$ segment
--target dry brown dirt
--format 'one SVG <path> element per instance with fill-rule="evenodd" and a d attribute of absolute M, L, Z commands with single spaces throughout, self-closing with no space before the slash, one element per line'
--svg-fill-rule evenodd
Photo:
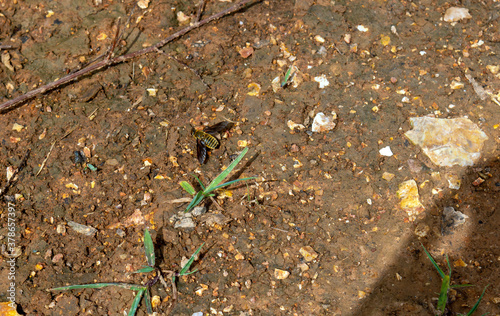
<path fill-rule="evenodd" d="M 129 310 L 135 293 L 118 288 L 48 292 L 51 287 L 98 282 L 146 283 L 146 276 L 130 273 L 145 264 L 142 240 L 145 226 L 152 232 L 159 268 L 179 271 L 182 257 L 188 257 L 204 242 L 199 259 L 192 266 L 200 271 L 178 280 L 179 298 L 171 315 L 328 315 L 432 315 L 442 280 L 422 250 L 421 242 L 444 269 L 447 254 L 453 268 L 451 284 L 469 283 L 475 286 L 451 291 L 447 315 L 466 313 L 476 302 L 485 286 L 490 284 L 476 314 L 500 315 L 500 249 L 498 240 L 500 173 L 499 146 L 500 107 L 489 98 L 481 100 L 464 74 L 471 74 L 483 88 L 499 93 L 499 1 L 388 1 L 271 0 L 257 2 L 238 12 L 189 33 L 162 48 L 164 53 L 149 54 L 99 71 L 36 98 L 0 116 L 0 187 L 6 183 L 6 168 L 18 166 L 27 150 L 32 150 L 24 167 L 1 201 L 0 242 L 8 245 L 8 200 L 15 206 L 15 243 L 19 252 L 14 262 L 17 312 L 28 315 L 122 315 Z M 131 1 L 94 1 L 1 0 L 0 5 L 0 42 L 4 46 L 0 68 L 0 103 L 63 76 L 105 52 L 114 39 L 116 18 L 121 17 L 124 36 L 114 54 L 131 52 L 153 44 L 183 27 L 179 12 L 190 18 L 196 16 L 199 1 L 152 0 L 144 10 Z M 489 136 L 480 158 L 473 167 L 438 167 L 417 147 L 403 135 L 411 128 L 408 118 L 429 115 L 441 118 L 467 117 Z M 207 214 L 195 217 L 193 228 L 175 228 L 171 218 L 187 207 L 171 201 L 188 196 L 179 185 L 180 180 L 196 184 L 194 173 L 208 184 L 245 146 L 250 150 L 237 169 L 241 177 L 257 176 L 257 180 L 230 187 L 231 197 L 217 197 L 220 208 L 207 199 Z M 211 125 L 224 120 L 234 121 L 236 126 L 223 136 L 220 148 L 212 150 L 207 163 L 201 166 L 196 157 L 196 141 L 191 135 L 191 126 Z M 424 211 L 412 222 L 401 208 L 397 193 L 400 182 L 415 179 Z M 312 118 L 320 111 L 328 115 L 334 110 L 338 118 L 336 128 L 324 133 L 311 133 Z M 468 216 L 465 223 L 443 234 L 443 208 L 451 206 Z M 442 21 L 445 11 L 452 6 L 468 7 L 472 18 L 454 23 Z M 8 301 L 9 258 L 0 257 L 0 301 Z M 283 76 L 292 64 L 298 68 L 294 83 L 273 91 L 272 79 Z M 151 292 L 165 301 L 155 310 L 160 314 L 169 308 L 172 292 L 156 283 Z M 203 17 L 227 8 L 232 2 L 208 0 Z M 74 151 L 84 151 L 97 172 L 75 162 Z M 97 232 L 89 237 L 68 226 L 72 222 L 93 227 Z M 446 177 L 452 173 L 462 182 L 458 190 L 450 189 Z M 314 78 L 324 75 L 330 85 L 321 88 Z M 389 145 L 394 156 L 381 156 L 379 150 Z M 288 120 L 305 126 L 304 130 L 288 128 Z M 282 280 L 275 277 L 279 269 L 290 274 Z M 309 258 L 300 250 L 308 249 L 318 257 Z M 241 50 L 246 47 L 254 49 L 247 58 Z M 142 303 L 137 315 L 147 314 Z M 214 213 L 221 222 L 211 223 Z"/>

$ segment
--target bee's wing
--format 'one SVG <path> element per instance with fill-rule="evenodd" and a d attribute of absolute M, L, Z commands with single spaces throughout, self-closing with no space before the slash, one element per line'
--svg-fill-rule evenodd
<path fill-rule="evenodd" d="M 203 131 L 207 133 L 212 135 L 216 133 L 222 133 L 232 128 L 235 125 L 231 122 L 227 121 L 223 121 L 211 126 L 205 127 Z"/>
<path fill-rule="evenodd" d="M 207 148 L 203 142 L 199 139 L 197 139 L 197 157 L 200 163 L 200 164 L 204 164 L 206 160 L 207 156 Z"/>

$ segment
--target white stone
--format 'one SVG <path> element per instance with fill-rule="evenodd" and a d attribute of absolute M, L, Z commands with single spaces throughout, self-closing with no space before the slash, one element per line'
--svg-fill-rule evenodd
<path fill-rule="evenodd" d="M 329 86 L 329 82 L 325 75 L 321 75 L 321 76 L 314 77 L 314 81 L 318 82 L 319 84 L 319 88 L 322 89 L 326 87 L 327 86 Z"/>
<path fill-rule="evenodd" d="M 469 14 L 469 9 L 456 7 L 450 7 L 450 8 L 446 10 L 444 17 L 444 21 L 449 22 L 455 22 L 459 21 L 463 19 L 469 19 L 473 17 Z"/>
<path fill-rule="evenodd" d="M 393 156 L 393 153 L 390 147 L 391 146 L 387 146 L 379 150 L 380 155 L 384 156 L 389 157 Z"/>
<path fill-rule="evenodd" d="M 362 25 L 358 25 L 357 28 L 358 31 L 363 32 L 367 32 L 369 29 L 366 27 Z"/>
<path fill-rule="evenodd" d="M 337 117 L 335 112 L 332 112 L 332 116 L 330 117 L 326 116 L 324 113 L 320 112 L 318 113 L 317 113 L 313 121 L 312 127 L 312 131 L 315 132 L 323 132 L 331 130 L 335 128 L 336 124 L 334 121 Z"/>

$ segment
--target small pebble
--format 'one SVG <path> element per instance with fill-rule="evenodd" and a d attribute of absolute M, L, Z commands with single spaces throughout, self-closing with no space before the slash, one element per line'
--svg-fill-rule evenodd
<path fill-rule="evenodd" d="M 84 225 L 71 221 L 69 221 L 68 224 L 72 229 L 79 233 L 83 234 L 87 236 L 93 236 L 97 231 L 97 229 L 93 228 L 94 227 Z"/>
<path fill-rule="evenodd" d="M 337 117 L 335 112 L 332 112 L 332 116 L 330 117 L 326 116 L 323 112 L 318 112 L 314 118 L 312 126 L 312 131 L 315 132 L 325 132 L 334 129 L 336 125 L 335 121 Z"/>
<path fill-rule="evenodd" d="M 195 224 L 191 217 L 187 217 L 181 219 L 174 224 L 174 228 L 193 228 L 197 226 Z"/>
<path fill-rule="evenodd" d="M 329 82 L 325 75 L 321 75 L 321 76 L 314 77 L 314 81 L 318 82 L 319 84 L 319 88 L 322 89 L 328 86 L 329 86 Z"/>
<path fill-rule="evenodd" d="M 106 159 L 106 164 L 111 166 L 115 166 L 119 164 L 118 160 L 116 159 L 108 159 L 107 161 Z"/>
<path fill-rule="evenodd" d="M 275 278 L 280 280 L 288 278 L 288 276 L 291 274 L 288 271 L 279 269 L 275 269 L 274 274 Z"/>
<path fill-rule="evenodd" d="M 239 50 L 239 53 L 241 57 L 246 58 L 247 58 L 253 54 L 254 50 L 252 47 L 246 47 L 244 48 Z"/>
<path fill-rule="evenodd" d="M 325 41 L 325 40 L 322 36 L 318 35 L 317 34 L 314 38 L 316 42 L 320 43 L 324 43 Z"/>
<path fill-rule="evenodd" d="M 391 173 L 385 172 L 384 172 L 382 176 L 383 179 L 387 181 L 391 181 L 394 177 L 395 175 Z"/>
<path fill-rule="evenodd" d="M 445 22 L 455 22 L 459 21 L 463 19 L 469 19 L 473 17 L 469 14 L 469 9 L 465 8 L 453 7 L 451 7 L 447 9 L 443 18 Z"/>
<path fill-rule="evenodd" d="M 388 146 L 385 147 L 379 150 L 380 155 L 389 157 L 393 156 L 393 154 L 390 147 Z"/>
<path fill-rule="evenodd" d="M 118 236 L 123 238 L 123 236 L 124 238 L 126 234 L 125 231 L 121 230 L 123 229 L 118 228 L 116 231 L 116 233 Z"/>
<path fill-rule="evenodd" d="M 63 254 L 59 253 L 60 254 L 56 254 L 52 259 L 52 262 L 55 263 L 57 263 L 63 259 Z"/>
<path fill-rule="evenodd" d="M 195 217 L 203 214 L 206 213 L 207 209 L 205 206 L 196 206 L 191 212 L 192 216 L 196 216 Z"/>
<path fill-rule="evenodd" d="M 56 231 L 58 234 L 65 235 L 66 233 L 66 228 L 64 224 L 61 224 L 57 225 Z"/>
<path fill-rule="evenodd" d="M 308 262 L 309 262 L 317 258 L 319 256 L 311 246 L 304 246 L 299 249 L 300 254 L 303 256 L 305 261 Z"/>

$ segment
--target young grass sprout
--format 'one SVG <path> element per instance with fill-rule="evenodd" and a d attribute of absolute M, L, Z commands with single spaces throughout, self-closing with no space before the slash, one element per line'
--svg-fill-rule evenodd
<path fill-rule="evenodd" d="M 240 181 L 250 180 L 255 179 L 255 177 L 251 177 L 240 179 L 235 180 L 224 183 L 222 183 L 224 180 L 242 159 L 247 152 L 249 148 L 245 148 L 234 161 L 222 172 L 206 187 L 203 184 L 196 175 L 195 177 L 203 190 L 197 192 L 189 182 L 185 181 L 181 181 L 180 184 L 183 189 L 190 194 L 193 195 L 193 199 L 187 207 L 185 213 L 191 210 L 197 205 L 205 198 L 214 196 L 213 191 Z"/>
<path fill-rule="evenodd" d="M 145 299 L 145 304 L 148 314 L 153 314 L 153 309 L 150 292 L 150 288 L 160 280 L 164 287 L 167 287 L 165 280 L 163 278 L 161 271 L 155 265 L 155 257 L 154 246 L 148 229 L 146 229 L 144 235 L 144 245 L 147 265 L 136 271 L 133 273 L 146 273 L 155 272 L 154 278 L 152 278 L 143 285 L 123 283 L 101 283 L 77 285 L 71 285 L 49 289 L 49 291 L 57 291 L 77 289 L 97 289 L 110 286 L 115 286 L 135 291 L 137 292 L 128 313 L 129 316 L 135 315 L 143 296 Z M 177 299 L 176 278 L 182 276 L 191 274 L 197 271 L 188 272 L 188 271 L 204 244 L 202 244 L 195 252 L 184 266 L 179 273 L 172 271 L 165 271 L 170 279 L 172 288 L 172 303 L 170 306 L 169 310 L 173 309 L 174 304 Z"/>
<path fill-rule="evenodd" d="M 286 73 L 284 78 L 282 82 L 281 83 L 281 88 L 284 88 L 288 83 L 292 81 L 293 78 L 296 73 L 297 68 L 296 67 L 292 65 L 293 66 L 290 66 Z"/>
<path fill-rule="evenodd" d="M 422 244 L 422 248 L 423 248 L 427 256 L 437 270 L 442 279 L 441 289 L 437 305 L 437 315 L 441 315 L 444 314 L 448 300 L 448 294 L 449 290 L 455 288 L 467 287 L 474 286 L 469 284 L 455 285 L 450 285 L 451 277 L 451 266 L 447 255 L 446 260 L 448 266 L 449 272 L 448 276 L 445 274 L 430 254 Z M 467 314 L 457 314 L 460 316 L 468 316 L 472 314 L 476 310 L 484 295 L 486 290 L 489 285 L 487 285 L 484 289 L 481 295 L 478 300 L 472 308 Z"/>

